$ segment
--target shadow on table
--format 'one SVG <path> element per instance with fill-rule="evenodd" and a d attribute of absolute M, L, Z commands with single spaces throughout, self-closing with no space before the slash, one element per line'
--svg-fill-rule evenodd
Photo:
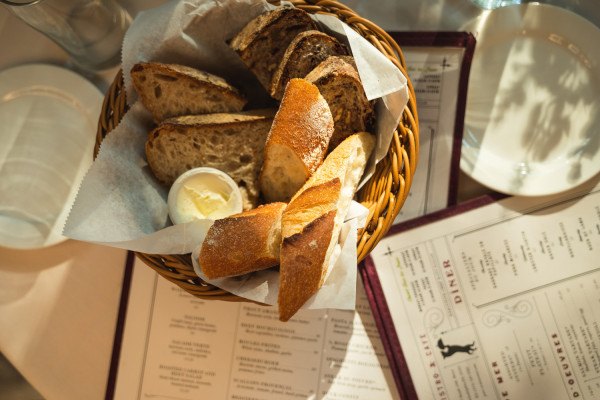
<path fill-rule="evenodd" d="M 1 352 L 0 354 L 0 398 L 9 400 L 43 400 L 43 398 L 23 377 L 4 356 Z"/>
<path fill-rule="evenodd" d="M 2 266 L 11 265 L 10 271 L 0 268 L 0 303 L 6 323 L 10 323 L 11 335 L 1 335 L 6 354 L 12 358 L 18 353 L 18 367 L 38 388 L 47 398 L 82 399 L 101 398 L 105 391 L 125 263 L 126 252 L 122 250 L 89 244 L 71 240 L 47 249 L 25 252 L 2 250 L 2 257 L 8 256 L 9 260 L 2 259 Z M 6 295 L 6 291 L 14 282 L 21 287 Z M 0 389 L 0 399 L 4 399 L 2 389 Z M 4 272 L 8 280 L 4 280 Z"/>
<path fill-rule="evenodd" d="M 67 241 L 47 248 L 32 250 L 22 250 L 2 249 L 2 259 L 0 265 L 0 304 L 6 304 L 17 300 L 26 296 L 35 284 L 40 275 L 43 271 L 51 269 L 78 255 L 85 250 L 74 241 Z"/>
<path fill-rule="evenodd" d="M 390 371 L 389 365 L 377 327 L 367 300 L 357 301 L 357 311 L 345 310 L 328 310 L 328 337 L 333 338 L 334 343 L 330 345 L 330 352 L 327 358 L 329 362 L 323 364 L 321 372 L 322 378 L 319 395 L 327 393 L 332 397 L 336 397 L 332 390 L 354 388 L 368 390 L 372 393 L 380 392 L 384 396 L 376 371 L 380 369 L 387 387 L 393 396 L 397 396 L 398 390 Z M 357 292 L 357 296 L 365 296 L 362 286 Z M 360 397 L 360 390 L 355 390 L 355 395 Z M 363 370 L 364 374 L 356 374 L 357 370 Z M 343 393 L 336 393 L 341 396 L 348 395 Z M 353 322 L 348 324 L 348 320 Z"/>

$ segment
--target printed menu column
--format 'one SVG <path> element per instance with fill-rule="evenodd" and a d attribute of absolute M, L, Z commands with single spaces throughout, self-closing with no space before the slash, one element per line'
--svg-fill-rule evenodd
<path fill-rule="evenodd" d="M 321 356 L 325 323 L 325 312 L 313 311 L 299 313 L 292 319 L 285 323 L 279 321 L 277 311 L 270 307 L 245 304 L 240 307 L 240 314 L 238 320 L 238 330 L 233 347 L 232 378 L 230 385 L 228 399 L 259 399 L 308 398 L 316 396 L 315 382 L 318 382 L 320 372 L 319 368 Z"/>
<path fill-rule="evenodd" d="M 228 303 L 201 300 L 193 297 L 164 279 L 157 279 L 152 313 L 150 324 L 142 377 L 140 384 L 139 398 L 172 397 L 176 395 L 182 399 L 205 398 L 225 398 L 230 376 L 230 367 L 233 350 L 231 346 L 236 333 L 236 316 L 232 312 L 238 313 L 238 309 L 229 307 Z"/>
<path fill-rule="evenodd" d="M 441 400 L 458 399 L 497 399 L 492 383 L 492 377 L 488 370 L 467 304 L 468 300 L 462 291 L 456 267 L 453 263 L 444 238 L 429 240 L 386 253 L 384 263 L 388 264 L 393 272 L 393 280 L 396 287 L 396 298 L 401 299 L 397 303 L 386 295 L 388 302 L 404 309 L 407 315 L 403 320 L 406 327 L 399 335 L 417 392 L 421 397 Z"/>
<path fill-rule="evenodd" d="M 386 355 L 362 284 L 358 284 L 357 291 L 357 300 L 356 311 L 328 310 L 326 323 L 325 340 L 320 368 L 321 372 L 318 397 L 334 400 L 359 399 L 398 399 L 397 389 L 389 386 L 388 381 L 393 385 L 393 380 Z"/>
<path fill-rule="evenodd" d="M 414 47 L 403 49 L 407 62 L 407 69 L 414 87 L 419 113 L 420 139 L 419 167 L 416 171 L 408 197 L 395 220 L 395 224 L 445 207 L 448 205 L 449 177 L 455 129 L 457 97 L 463 48 L 436 48 L 428 47 L 422 48 Z"/>

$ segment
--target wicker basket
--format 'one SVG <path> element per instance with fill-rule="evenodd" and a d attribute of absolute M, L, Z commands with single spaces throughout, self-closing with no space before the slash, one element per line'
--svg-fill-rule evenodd
<path fill-rule="evenodd" d="M 418 158 L 419 144 L 419 131 L 416 101 L 412 83 L 408 80 L 409 100 L 399 125 L 393 136 L 387 157 L 378 164 L 374 175 L 356 195 L 355 199 L 369 209 L 368 223 L 366 227 L 358 232 L 357 254 L 359 262 L 367 256 L 389 229 L 408 195 Z M 407 76 L 404 59 L 400 48 L 386 32 L 371 22 L 359 16 L 352 10 L 339 2 L 331 0 L 291 0 L 294 5 L 312 14 L 317 13 L 334 15 L 346 23 L 371 43 L 385 55 Z M 231 301 L 244 301 L 246 300 L 204 282 L 196 275 L 193 269 L 190 255 L 156 255 L 136 253 L 138 257 L 162 276 L 193 295 L 201 298 Z M 119 122 L 127 110 L 121 70 L 113 82 L 106 95 L 99 120 L 95 151 L 96 153 L 102 140 Z M 270 3 L 277 5 L 279 1 L 269 0 Z"/>

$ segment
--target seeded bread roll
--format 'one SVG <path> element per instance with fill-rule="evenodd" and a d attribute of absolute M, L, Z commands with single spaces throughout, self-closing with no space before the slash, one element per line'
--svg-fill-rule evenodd
<path fill-rule="evenodd" d="M 254 74 L 266 90 L 269 92 L 273 74 L 289 44 L 298 33 L 309 30 L 317 29 L 309 14 L 302 10 L 294 7 L 285 6 L 262 14 L 249 22 L 230 42 L 230 47 L 237 52 L 241 59 Z"/>
<path fill-rule="evenodd" d="M 333 55 L 348 55 L 346 47 L 333 37 L 319 31 L 314 30 L 310 30 L 297 35 L 287 48 L 272 79 L 270 95 L 274 98 L 281 101 L 285 87 L 290 79 L 295 78 L 303 78 L 324 60 Z"/>
<path fill-rule="evenodd" d="M 158 180 L 170 186 L 178 176 L 190 169 L 198 167 L 211 167 L 219 169 L 231 176 L 241 189 L 244 209 L 249 209 L 257 205 L 259 196 L 258 176 L 263 162 L 264 145 L 276 110 L 257 110 L 238 113 L 212 114 L 176 117 L 163 122 L 149 134 L 145 148 L 148 164 Z"/>
<path fill-rule="evenodd" d="M 240 94 L 238 90 L 226 82 L 223 78 L 186 66 L 151 62 L 152 63 L 138 63 L 132 68 L 131 73 L 133 84 L 143 104 L 153 115 L 154 120 L 158 123 L 168 118 L 182 115 L 233 112 L 241 111 L 246 103 L 246 99 Z"/>
<path fill-rule="evenodd" d="M 352 57 L 348 56 L 343 57 L 331 56 L 321 63 L 304 78 L 317 86 L 330 107 L 334 120 L 334 126 L 335 130 L 329 145 L 329 152 L 347 137 L 356 132 L 369 131 L 374 121 L 374 111 L 371 103 L 367 98 Z"/>
<path fill-rule="evenodd" d="M 282 243 L 280 253 L 280 281 L 278 298 L 279 318 L 283 321 L 288 321 L 323 284 L 336 258 L 332 257 L 335 253 L 341 227 L 368 159 L 375 145 L 375 137 L 365 131 L 349 137 L 331 152 L 319 168 L 292 199 L 282 215 Z"/>
<path fill-rule="evenodd" d="M 260 185 L 263 196 L 267 202 L 281 201 L 286 202 L 295 194 L 322 162 L 333 131 L 333 120 L 325 99 L 321 96 L 316 86 L 302 79 L 295 78 L 290 80 L 268 136 L 265 148 L 264 162 L 260 176 Z"/>
<path fill-rule="evenodd" d="M 203 273 L 210 279 L 240 275 L 272 267 L 279 263 L 279 254 L 281 242 L 281 216 L 286 206 L 286 203 L 271 203 L 251 210 L 222 219 L 216 220 L 209 230 L 200 251 L 199 262 Z"/>

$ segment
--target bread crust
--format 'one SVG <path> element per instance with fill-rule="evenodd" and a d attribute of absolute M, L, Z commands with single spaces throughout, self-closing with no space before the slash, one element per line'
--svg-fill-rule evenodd
<path fill-rule="evenodd" d="M 254 74 L 266 90 L 269 90 L 273 74 L 288 45 L 298 33 L 308 30 L 317 29 L 315 24 L 308 13 L 295 7 L 284 6 L 262 14 L 249 22 L 230 42 L 230 47 L 237 52 L 241 59 Z"/>
<path fill-rule="evenodd" d="M 326 101 L 320 94 L 316 86 L 302 79 L 294 78 L 288 84 L 279 109 L 275 117 L 265 145 L 265 157 L 260 179 L 262 193 L 267 201 L 287 201 L 302 185 L 323 161 L 333 130 L 333 119 Z M 300 181 L 289 183 L 289 187 L 284 188 L 278 187 L 276 183 L 280 178 L 276 175 L 289 173 L 290 164 L 278 157 L 277 146 L 289 149 L 292 156 L 299 160 L 302 176 Z M 294 174 L 301 173 L 295 170 Z"/>
<path fill-rule="evenodd" d="M 310 187 L 303 191 L 289 203 L 282 221 L 282 235 L 285 237 L 290 237 L 297 234 L 302 231 L 307 223 L 332 210 L 336 210 L 335 206 L 341 190 L 341 181 L 337 178 L 333 178 L 332 180 Z"/>
<path fill-rule="evenodd" d="M 269 142 L 284 145 L 291 148 L 294 153 L 303 161 L 308 175 L 313 173 L 321 163 L 324 157 L 324 150 L 329 142 L 332 131 L 332 117 L 326 102 L 319 92 L 317 87 L 302 79 L 292 79 L 286 91 L 286 96 L 282 101 L 273 123 L 269 136 Z"/>
<path fill-rule="evenodd" d="M 215 221 L 209 230 L 201 248 L 199 256 L 199 263 L 204 274 L 210 279 L 214 279 L 231 276 L 236 276 L 272 267 L 279 263 L 279 249 L 281 242 L 281 217 L 286 205 L 285 203 L 271 203 L 248 211 Z"/>
<path fill-rule="evenodd" d="M 335 55 L 344 55 L 348 54 L 347 48 L 336 39 L 326 33 L 315 30 L 310 30 L 298 34 L 292 41 L 287 48 L 272 78 L 270 92 L 271 96 L 277 100 L 281 100 L 287 83 L 293 78 L 303 78 L 323 61 L 329 57 Z"/>
<path fill-rule="evenodd" d="M 244 96 L 234 87 L 228 83 L 222 78 L 190 67 L 176 64 L 167 64 L 154 62 L 136 63 L 130 72 L 134 87 L 146 109 L 150 111 L 155 121 L 160 122 L 171 117 L 189 114 L 199 114 L 223 112 L 240 112 L 247 102 Z M 186 108 L 171 100 L 175 98 L 182 100 L 180 91 L 183 86 L 186 90 L 185 95 L 192 96 L 193 101 L 186 102 Z"/>
<path fill-rule="evenodd" d="M 356 152 L 359 148 L 364 154 L 364 158 L 363 163 L 365 164 L 374 148 L 376 140 L 374 135 L 367 132 L 359 132 L 345 139 L 334 151 L 329 154 L 320 167 L 307 181 L 304 185 L 292 199 L 292 201 L 300 194 L 309 188 L 319 185 L 337 178 L 343 183 L 347 178 L 347 170 L 353 169 L 351 165 L 352 161 L 351 158 L 356 157 Z M 363 164 L 362 169 L 366 166 Z"/>
<path fill-rule="evenodd" d="M 324 280 L 322 263 L 326 255 L 330 239 L 330 234 L 333 229 L 336 210 L 332 210 L 310 222 L 304 227 L 303 231 L 292 236 L 284 238 L 282 243 L 281 262 L 287 268 L 280 268 L 280 282 L 278 298 L 279 317 L 280 321 L 288 321 L 302 306 L 322 285 Z"/>

